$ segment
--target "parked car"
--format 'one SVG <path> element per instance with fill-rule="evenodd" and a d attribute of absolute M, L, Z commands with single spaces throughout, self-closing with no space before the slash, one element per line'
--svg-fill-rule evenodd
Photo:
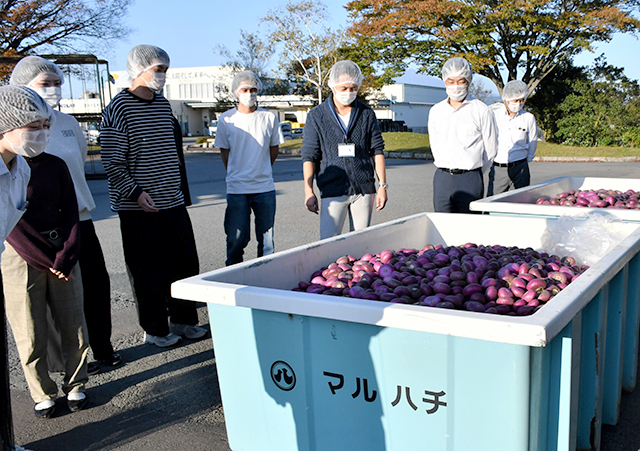
<path fill-rule="evenodd" d="M 281 122 L 280 125 L 284 139 L 289 140 L 293 139 L 291 126 L 290 122 Z"/>
<path fill-rule="evenodd" d="M 291 132 L 292 134 L 293 139 L 302 139 L 303 137 L 303 128 L 292 128 Z"/>
<path fill-rule="evenodd" d="M 217 120 L 212 120 L 209 126 L 209 135 L 211 136 L 215 136 L 217 131 L 217 124 L 218 124 Z"/>
<path fill-rule="evenodd" d="M 98 128 L 92 124 L 88 129 L 82 130 L 85 132 L 85 136 L 88 145 L 99 145 L 100 143 L 100 132 Z"/>

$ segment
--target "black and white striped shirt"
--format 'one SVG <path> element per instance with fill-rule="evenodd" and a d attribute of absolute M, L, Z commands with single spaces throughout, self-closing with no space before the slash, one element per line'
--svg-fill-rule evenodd
<path fill-rule="evenodd" d="M 168 100 L 156 93 L 153 100 L 146 100 L 132 94 L 128 90 L 124 90 L 114 97 L 103 113 L 100 137 L 101 143 L 101 158 L 107 174 L 111 207 L 113 211 L 128 210 L 141 210 L 136 200 L 144 190 L 153 200 L 156 208 L 167 209 L 184 204 L 184 198 L 181 190 L 179 162 L 172 120 L 172 111 Z"/>

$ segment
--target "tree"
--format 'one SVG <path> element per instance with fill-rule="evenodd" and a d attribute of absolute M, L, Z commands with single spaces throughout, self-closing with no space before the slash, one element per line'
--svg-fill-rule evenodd
<path fill-rule="evenodd" d="M 337 60 L 337 51 L 341 44 L 343 33 L 339 30 L 334 32 L 322 24 L 327 19 L 326 6 L 322 3 L 309 0 L 303 0 L 296 3 L 290 0 L 285 6 L 271 10 L 262 20 L 273 28 L 268 40 L 281 45 L 280 68 L 285 73 L 293 60 L 297 66 L 296 81 L 310 83 L 315 89 L 317 94 L 318 102 L 321 103 L 323 98 L 322 90 L 330 68 Z"/>
<path fill-rule="evenodd" d="M 486 89 L 484 83 L 480 80 L 474 79 L 469 87 L 469 93 L 478 99 L 485 103 L 486 103 L 487 99 L 491 93 L 491 89 Z"/>
<path fill-rule="evenodd" d="M 122 24 L 123 19 L 132 0 L 0 0 L 0 55 L 13 56 L 18 55 L 68 53 L 91 53 L 106 50 L 111 41 L 124 38 L 131 30 Z M 10 72 L 13 68 L 3 65 L 0 69 L 0 77 Z"/>
<path fill-rule="evenodd" d="M 250 33 L 240 29 L 241 36 L 240 43 L 240 49 L 233 55 L 225 45 L 217 45 L 217 52 L 228 60 L 225 65 L 233 68 L 235 72 L 243 70 L 252 70 L 258 77 L 262 79 L 267 77 L 266 69 L 269 65 L 269 61 L 275 50 L 262 42 L 256 33 Z"/>
<path fill-rule="evenodd" d="M 593 50 L 593 43 L 609 41 L 615 32 L 637 33 L 640 28 L 640 21 L 633 16 L 639 10 L 640 0 L 575 0 L 516 0 L 505 2 L 493 0 L 353 0 L 347 6 L 353 20 L 350 32 L 356 40 L 355 48 L 360 50 L 362 66 L 372 64 L 381 69 L 383 78 L 414 63 L 424 72 L 438 76 L 443 63 L 451 56 L 463 56 L 470 62 L 476 72 L 491 79 L 501 92 L 505 83 L 503 72 L 508 80 L 521 79 L 528 84 L 531 92 L 561 62 L 585 50 Z"/>
<path fill-rule="evenodd" d="M 588 79 L 577 79 L 571 83 L 572 91 L 558 107 L 562 113 L 557 122 L 556 137 L 562 144 L 584 146 L 640 146 L 638 128 L 640 124 L 640 86 L 637 81 L 628 79 L 621 69 L 607 64 L 605 58 L 601 55 L 587 71 Z"/>

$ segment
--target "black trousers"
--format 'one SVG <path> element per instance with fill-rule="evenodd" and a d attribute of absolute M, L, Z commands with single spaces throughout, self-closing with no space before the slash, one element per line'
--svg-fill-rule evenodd
<path fill-rule="evenodd" d="M 119 214 L 125 261 L 129 272 L 137 305 L 140 325 L 148 334 L 156 336 L 166 336 L 169 332 L 168 317 L 174 323 L 192 325 L 197 324 L 198 320 L 195 302 L 172 298 L 170 294 L 170 286 L 175 281 L 198 274 L 199 264 L 192 224 L 185 206 L 181 206 L 152 213 L 140 211 L 120 211 Z"/>
<path fill-rule="evenodd" d="M 94 223 L 90 220 L 80 221 L 81 243 L 79 260 L 84 296 L 84 310 L 90 346 L 96 360 L 108 359 L 114 352 L 111 342 L 112 325 L 111 318 L 111 303 L 110 280 L 106 267 L 103 252 L 95 230 Z"/>
<path fill-rule="evenodd" d="M 479 169 L 460 174 L 452 174 L 441 169 L 437 169 L 433 178 L 434 212 L 457 213 L 470 213 L 469 205 L 472 201 L 477 200 L 482 198 L 484 194 L 484 182 L 481 170 Z"/>
<path fill-rule="evenodd" d="M 5 312 L 2 278 L 0 273 L 0 320 L 2 332 L 0 348 L 0 447 L 0 451 L 13 451 L 14 447 L 14 441 L 12 419 L 8 357 L 7 340 Z"/>

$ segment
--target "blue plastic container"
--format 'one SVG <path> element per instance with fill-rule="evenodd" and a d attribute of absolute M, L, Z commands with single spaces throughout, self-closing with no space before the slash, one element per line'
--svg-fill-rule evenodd
<path fill-rule="evenodd" d="M 386 249 L 421 248 L 426 244 L 460 245 L 469 242 L 540 248 L 542 234 L 553 219 L 424 213 L 218 270 L 172 284 L 174 296 L 207 303 L 229 442 L 232 450 L 394 450 L 398 451 L 565 450 L 598 448 L 602 423 L 614 424 L 618 416 L 621 390 L 634 388 L 639 322 L 640 231 L 637 224 L 617 223 L 627 237 L 536 314 L 526 317 L 510 317 L 301 293 L 289 290 L 317 270 L 347 253 L 358 257 Z"/>

